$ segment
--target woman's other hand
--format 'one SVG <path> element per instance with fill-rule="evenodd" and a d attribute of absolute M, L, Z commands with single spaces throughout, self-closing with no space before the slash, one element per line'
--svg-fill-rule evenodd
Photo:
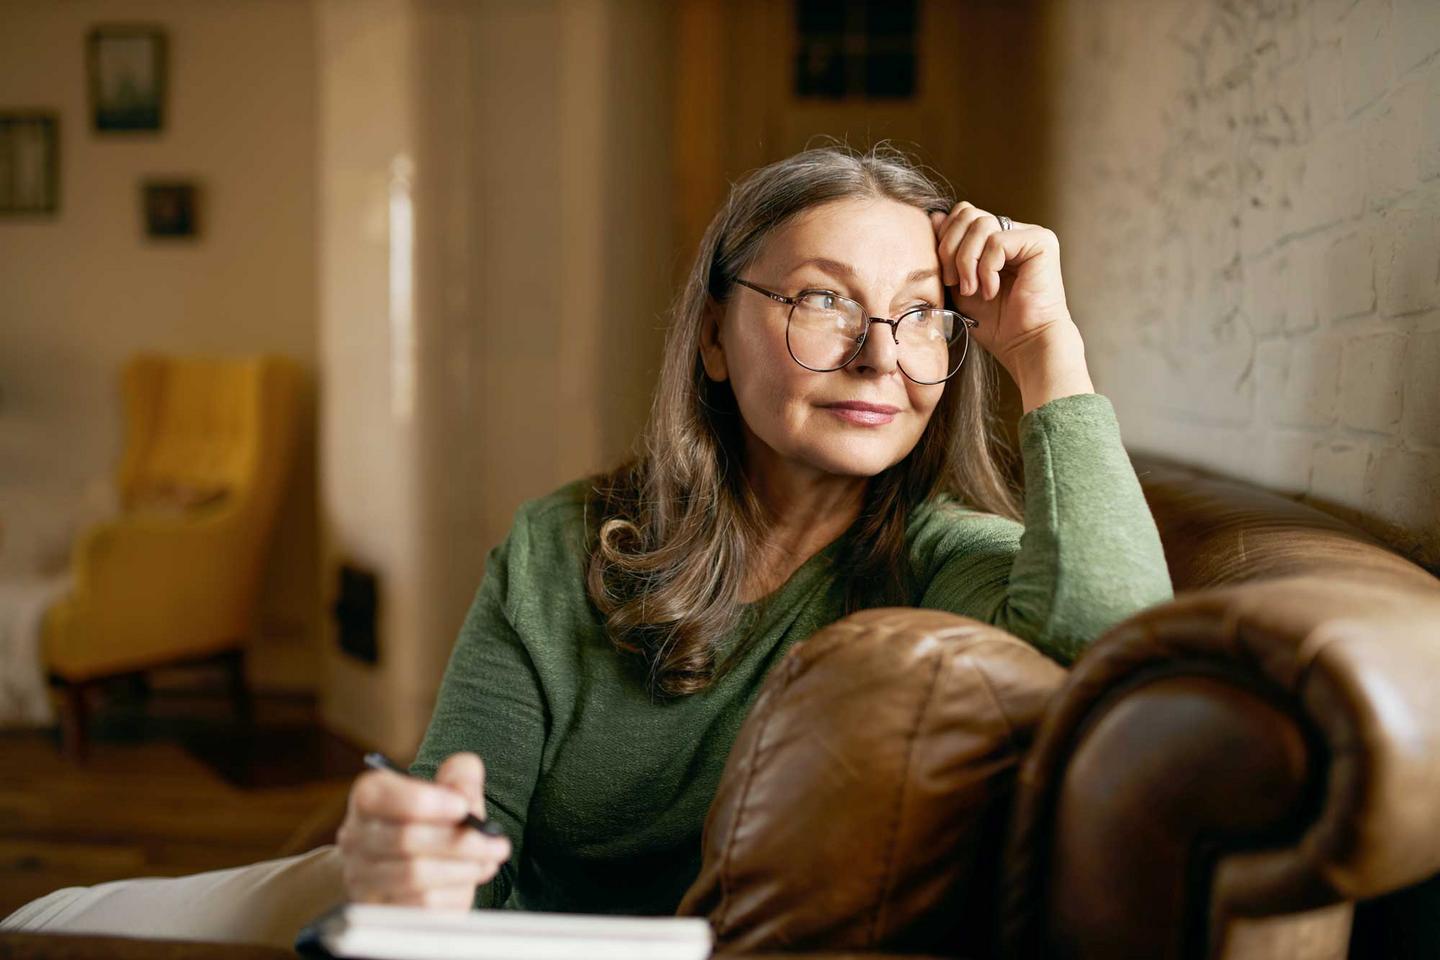
<path fill-rule="evenodd" d="M 942 278 L 958 310 L 980 322 L 970 335 L 1003 363 L 1026 342 L 1055 331 L 1051 328 L 1071 322 L 1061 275 L 1058 237 L 1046 227 L 1014 221 L 1010 230 L 1002 230 L 997 216 L 962 200 L 948 214 L 930 213 L 935 228 Z"/>
<path fill-rule="evenodd" d="M 1026 412 L 1058 396 L 1093 391 L 1084 359 L 1083 342 L 1068 309 L 1061 273 L 1058 238 L 1049 228 L 1012 220 L 1011 228 L 1003 231 L 997 216 L 961 200 L 946 214 L 931 212 L 942 278 L 956 309 L 979 322 L 970 335 L 1005 367 L 1020 387 Z"/>
<path fill-rule="evenodd" d="M 462 823 L 467 811 L 485 818 L 483 761 L 476 753 L 463 752 L 450 755 L 437 769 L 434 784 L 381 769 L 368 771 L 357 776 L 349 795 L 346 817 L 336 836 L 341 853 L 346 894 L 350 901 L 409 905 L 461 911 L 471 909 L 477 885 L 490 881 L 512 852 L 509 838 L 488 836 Z"/>

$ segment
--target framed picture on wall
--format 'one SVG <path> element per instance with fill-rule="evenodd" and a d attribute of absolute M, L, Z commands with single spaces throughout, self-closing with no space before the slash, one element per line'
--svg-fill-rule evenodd
<path fill-rule="evenodd" d="M 59 211 L 59 121 L 58 114 L 40 111 L 0 112 L 0 214 L 52 214 Z"/>
<path fill-rule="evenodd" d="M 192 181 L 148 180 L 142 183 L 143 216 L 146 235 L 153 238 L 195 238 L 199 231 L 196 185 Z"/>
<path fill-rule="evenodd" d="M 159 131 L 163 127 L 166 93 L 167 38 L 160 26 L 132 24 L 97 25 L 89 33 L 87 40 L 87 63 L 94 130 L 101 132 Z"/>

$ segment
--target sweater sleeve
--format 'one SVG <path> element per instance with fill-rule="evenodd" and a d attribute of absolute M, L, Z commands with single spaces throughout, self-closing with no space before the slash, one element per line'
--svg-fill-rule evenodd
<path fill-rule="evenodd" d="M 490 881 L 477 888 L 474 906 L 485 908 L 508 907 L 524 849 L 527 810 L 537 781 L 548 720 L 541 685 L 533 661 L 507 613 L 506 597 L 509 586 L 509 552 L 515 539 L 513 530 L 510 539 L 490 551 L 481 584 L 462 626 L 441 683 L 434 712 L 410 772 L 432 780 L 443 759 L 458 751 L 473 751 L 481 757 L 485 768 L 484 788 L 487 816 L 502 826 L 511 842 L 511 856 Z"/>
<path fill-rule="evenodd" d="M 933 571 L 919 605 L 949 610 L 996 625 L 1029 642 L 1054 659 L 1068 666 L 1103 631 L 1136 611 L 1174 597 L 1158 531 L 1123 443 L 1113 407 L 1105 395 L 1090 393 L 1056 398 L 1022 415 L 1018 428 L 1025 483 L 1023 525 L 993 515 L 940 510 L 937 515 L 949 515 L 929 552 L 928 568 Z"/>

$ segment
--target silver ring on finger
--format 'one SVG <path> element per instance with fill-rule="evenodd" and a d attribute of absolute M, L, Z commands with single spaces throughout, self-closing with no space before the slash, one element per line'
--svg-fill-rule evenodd
<path fill-rule="evenodd" d="M 1013 222 L 1008 216 L 1002 215 L 997 215 L 997 219 L 1000 223 L 1000 227 L 1002 231 L 1010 230 Z"/>

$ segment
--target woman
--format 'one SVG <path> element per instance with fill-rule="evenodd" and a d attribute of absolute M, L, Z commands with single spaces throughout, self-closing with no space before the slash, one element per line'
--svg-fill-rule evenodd
<path fill-rule="evenodd" d="M 950 200 L 902 155 L 884 147 L 863 155 L 828 146 L 758 169 L 736 186 L 709 228 L 677 306 L 641 455 L 607 476 L 577 481 L 521 507 L 507 540 L 495 549 L 453 652 L 426 737 L 411 770 L 435 784 L 374 770 L 358 777 L 338 839 L 349 898 L 461 909 L 475 906 L 639 915 L 672 913 L 698 872 L 702 828 L 731 744 L 767 673 L 795 643 L 854 609 L 878 605 L 937 607 L 1001 626 L 1065 664 L 1114 621 L 1173 595 L 1160 542 L 1106 398 L 1093 392 L 1079 333 L 1067 309 L 1055 234 Z M 1023 520 L 995 459 L 987 392 L 992 357 L 1014 377 L 1024 401 L 1019 427 L 1025 479 Z M 512 840 L 488 838 L 456 825 L 468 810 L 496 820 Z"/>

